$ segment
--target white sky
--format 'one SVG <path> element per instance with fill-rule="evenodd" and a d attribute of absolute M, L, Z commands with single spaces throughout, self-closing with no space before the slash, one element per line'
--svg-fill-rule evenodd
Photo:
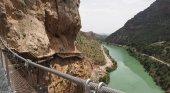
<path fill-rule="evenodd" d="M 80 11 L 82 26 L 82 31 L 92 31 L 98 33 L 104 33 L 109 34 L 114 32 L 120 28 L 130 19 L 134 17 L 134 15 L 135 15 L 141 11 L 142 11 L 148 7 L 156 0 L 81 0 L 80 7 Z"/>

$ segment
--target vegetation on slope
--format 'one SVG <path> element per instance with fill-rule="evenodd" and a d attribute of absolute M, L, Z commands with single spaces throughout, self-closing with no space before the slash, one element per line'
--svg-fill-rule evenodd
<path fill-rule="evenodd" d="M 96 40 L 100 41 L 104 41 L 106 39 L 107 35 L 105 34 L 98 34 L 91 31 L 90 32 L 86 32 L 86 35 Z"/>
<path fill-rule="evenodd" d="M 158 42 L 147 45 L 139 46 L 140 45 L 136 46 L 132 46 L 132 47 L 136 47 L 138 50 L 137 51 L 147 54 L 151 56 L 153 56 L 164 61 L 169 64 L 170 64 L 170 41 L 160 41 L 162 42 Z"/>
<path fill-rule="evenodd" d="M 86 57 L 87 55 L 87 57 L 92 59 L 95 60 L 95 64 L 98 65 L 104 65 L 106 63 L 105 58 L 102 51 L 100 45 L 101 47 L 100 43 L 95 40 L 94 37 L 92 37 L 88 35 L 84 32 L 79 32 L 77 38 L 77 46 L 78 50 L 79 50 L 83 53 L 84 53 Z"/>
<path fill-rule="evenodd" d="M 145 68 L 155 80 L 159 86 L 160 85 L 165 91 L 170 91 L 170 68 L 165 65 L 170 63 L 170 11 L 170 0 L 156 0 L 150 7 L 139 13 L 131 19 L 121 28 L 117 31 L 106 38 L 106 41 L 112 43 L 120 44 L 122 45 L 126 45 L 134 48 L 134 52 L 139 54 L 134 54 L 134 56 L 140 60 L 141 64 L 143 64 Z M 150 57 L 149 56 L 151 56 L 152 56 L 160 60 L 167 64 L 162 64 L 161 62 L 154 62 L 159 60 L 154 60 Z M 147 56 L 141 55 L 142 54 L 148 54 L 148 58 Z"/>
<path fill-rule="evenodd" d="M 108 71 L 104 77 L 100 77 L 99 80 L 99 82 L 105 82 L 107 85 L 110 81 L 110 75 Z"/>
<path fill-rule="evenodd" d="M 170 11 L 170 1 L 168 0 L 157 0 L 149 7 L 143 11 L 139 13 L 133 18 L 128 21 L 123 27 L 108 37 L 107 37 L 106 41 L 108 42 L 121 44 L 130 46 L 136 48 L 137 51 L 140 52 L 153 56 L 159 59 L 163 60 L 168 63 L 170 63 Z"/>
<path fill-rule="evenodd" d="M 144 67 L 145 68 L 148 73 L 149 71 L 149 73 L 153 78 L 157 85 L 161 86 L 162 88 L 163 89 L 167 91 L 170 91 L 170 67 L 169 67 L 165 64 L 163 64 L 159 62 L 156 60 L 151 59 L 150 57 L 146 55 L 142 55 L 141 53 L 137 52 L 135 52 L 135 50 L 131 48 L 126 49 L 128 50 L 131 55 L 137 58 Z"/>
<path fill-rule="evenodd" d="M 112 60 L 113 64 L 114 65 L 109 67 L 107 66 L 106 65 L 106 60 L 104 55 L 103 54 L 103 50 L 101 49 L 101 45 L 98 40 L 100 39 L 98 38 L 96 38 L 96 34 L 92 32 L 79 32 L 78 36 L 77 37 L 77 46 L 78 50 L 80 50 L 83 54 L 84 52 L 85 56 L 93 60 L 94 60 L 94 64 L 96 65 L 100 65 L 102 68 L 102 66 L 106 66 L 105 71 L 103 73 L 106 75 L 99 77 L 99 80 L 97 81 L 101 82 L 105 82 L 107 85 L 110 81 L 110 77 L 109 72 L 110 72 L 116 69 L 117 65 L 115 61 L 115 60 L 110 57 L 109 52 L 105 47 L 104 50 L 107 55 Z M 100 67 L 98 68 L 96 69 L 98 69 L 102 70 L 101 69 Z M 100 40 L 102 39 L 101 37 Z"/>
<path fill-rule="evenodd" d="M 168 0 L 156 0 L 152 5 L 145 10 L 139 13 L 133 18 L 128 21 L 124 26 L 114 33 L 108 37 L 107 38 L 106 40 L 113 43 L 116 43 L 129 45 L 138 44 L 145 45 L 160 41 L 166 41 L 170 40 L 170 5 L 170 1 Z"/>

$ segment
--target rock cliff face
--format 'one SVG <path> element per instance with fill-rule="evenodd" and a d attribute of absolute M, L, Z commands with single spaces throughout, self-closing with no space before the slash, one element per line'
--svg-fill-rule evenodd
<path fill-rule="evenodd" d="M 57 52 L 65 52 L 63 53 L 71 52 L 75 52 L 76 48 L 75 49 L 74 43 L 77 34 L 81 27 L 79 12 L 78 10 L 80 1 L 78 0 L 0 0 L 0 35 L 4 37 L 8 43 L 8 44 L 11 48 L 15 48 L 17 51 L 22 52 L 29 52 L 37 56 L 49 55 L 53 54 Z"/>
<path fill-rule="evenodd" d="M 143 11 L 139 13 L 133 18 L 128 21 L 124 26 L 114 33 L 109 36 L 109 37 L 105 40 L 113 43 L 126 44 L 130 45 L 132 44 L 136 44 L 143 43 L 148 44 L 159 41 L 165 41 L 170 40 L 170 5 L 170 1 L 168 0 L 157 0 L 149 7 Z"/>
<path fill-rule="evenodd" d="M 85 79 L 90 78 L 91 75 L 90 71 L 92 71 L 92 68 L 89 62 L 90 62 L 90 59 L 79 59 L 75 58 L 65 59 L 58 58 L 54 60 L 50 63 L 50 67 L 58 70 L 59 71 L 63 71 L 61 72 L 66 73 L 80 78 Z M 76 86 L 78 85 L 67 80 L 65 80 L 62 78 L 50 73 L 45 73 L 47 74 L 42 76 L 46 76 L 43 78 L 47 81 L 48 87 L 48 92 L 51 93 L 84 93 L 84 87 L 80 86 Z M 40 78 L 42 78 L 41 76 Z"/>
<path fill-rule="evenodd" d="M 80 0 L 0 0 L 0 36 L 6 41 L 8 46 L 12 48 L 21 53 L 26 52 L 34 55 L 37 57 L 44 56 L 48 56 L 52 55 L 56 53 L 73 53 L 77 52 L 76 50 L 75 41 L 77 34 L 81 27 L 80 15 L 78 10 L 79 6 Z M 84 59 L 70 58 L 64 59 L 57 57 L 50 62 L 41 64 L 55 69 L 56 69 L 62 72 L 86 79 L 90 77 L 90 71 L 91 67 L 88 59 Z M 39 77 L 41 84 L 45 83 L 48 87 L 48 93 L 82 93 L 83 91 L 75 86 L 77 85 L 72 83 L 54 75 L 41 70 Z"/>

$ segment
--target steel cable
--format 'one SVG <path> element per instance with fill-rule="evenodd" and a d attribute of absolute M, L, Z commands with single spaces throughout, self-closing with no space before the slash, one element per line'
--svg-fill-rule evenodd
<path fill-rule="evenodd" d="M 49 72 L 56 75 L 68 80 L 73 82 L 84 87 L 85 89 L 86 83 L 87 80 L 82 79 L 72 76 L 68 74 L 63 73 L 54 69 L 43 66 L 31 61 L 32 60 L 26 59 L 20 56 L 16 53 L 14 52 L 5 45 L 1 37 L 0 36 L 0 40 L 5 48 L 5 52 L 6 50 L 8 54 L 9 53 L 13 56 L 14 56 L 27 63 L 33 66 L 38 68 Z M 100 89 L 101 93 L 125 93 L 114 89 L 112 89 L 110 88 L 105 86 L 102 86 Z M 88 86 L 89 86 L 90 89 L 95 90 L 98 88 L 98 84 L 91 82 L 90 82 Z"/>

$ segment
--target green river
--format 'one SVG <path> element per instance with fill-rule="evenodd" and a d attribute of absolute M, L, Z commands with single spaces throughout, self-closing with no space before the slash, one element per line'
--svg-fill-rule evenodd
<path fill-rule="evenodd" d="M 106 48 L 109 49 L 109 54 L 110 52 L 111 57 L 117 61 L 118 66 L 116 70 L 110 73 L 110 80 L 109 87 L 126 92 L 127 93 L 164 93 L 164 91 L 158 86 L 156 84 L 151 77 L 145 70 L 141 64 L 140 64 L 138 60 L 137 60 L 133 57 L 129 55 L 127 51 L 124 48 L 112 45 L 105 45 Z"/>

